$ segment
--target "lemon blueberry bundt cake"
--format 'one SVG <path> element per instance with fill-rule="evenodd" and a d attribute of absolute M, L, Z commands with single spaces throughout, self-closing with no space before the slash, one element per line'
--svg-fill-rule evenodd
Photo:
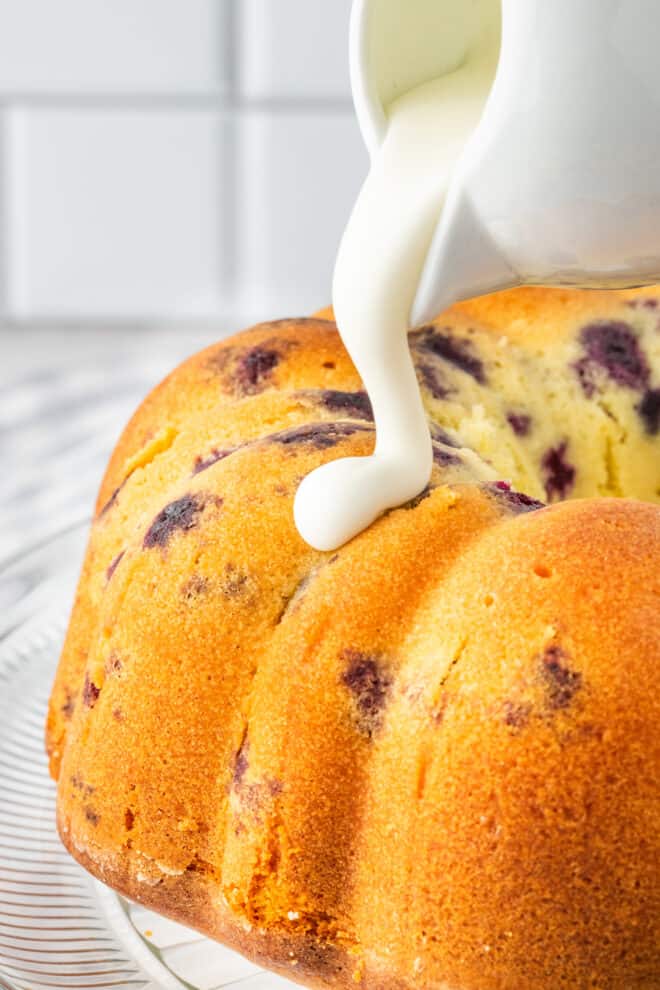
<path fill-rule="evenodd" d="M 660 987 L 660 812 L 658 791 L 660 692 L 660 291 L 605 293 L 523 289 L 459 305 L 410 337 L 434 438 L 435 466 L 430 488 L 331 555 L 314 551 L 296 534 L 291 503 L 302 477 L 327 459 L 370 453 L 374 440 L 369 403 L 330 317 L 262 325 L 188 360 L 148 397 L 123 434 L 105 476 L 48 718 L 48 746 L 58 789 L 58 826 L 67 849 L 91 872 L 121 892 L 230 945 L 301 982 L 318 985 L 465 990 L 555 990 L 559 987 L 644 990 Z"/>

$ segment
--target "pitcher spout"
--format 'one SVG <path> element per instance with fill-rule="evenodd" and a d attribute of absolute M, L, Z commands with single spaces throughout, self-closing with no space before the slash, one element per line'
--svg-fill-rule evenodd
<path fill-rule="evenodd" d="M 521 282 L 520 276 L 511 265 L 481 220 L 463 184 L 458 182 L 450 192 L 427 257 L 411 314 L 410 326 L 416 327 L 431 321 L 450 305 L 465 299 L 513 287 Z"/>

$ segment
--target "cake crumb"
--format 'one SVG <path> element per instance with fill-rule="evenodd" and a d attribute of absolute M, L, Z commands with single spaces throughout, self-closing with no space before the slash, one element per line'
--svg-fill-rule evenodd
<path fill-rule="evenodd" d="M 354 983 L 360 983 L 364 982 L 365 972 L 365 964 L 364 959 L 361 959 L 352 974 L 352 979 Z"/>
<path fill-rule="evenodd" d="M 195 832 L 199 830 L 198 823 L 194 820 L 190 818 L 181 818 L 177 823 L 177 830 L 181 832 Z"/>

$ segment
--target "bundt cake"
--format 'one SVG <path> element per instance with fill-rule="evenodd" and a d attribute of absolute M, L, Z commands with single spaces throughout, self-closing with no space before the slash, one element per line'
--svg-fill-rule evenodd
<path fill-rule="evenodd" d="M 327 459 L 370 453 L 374 440 L 369 401 L 338 337 L 332 315 L 266 324 L 212 347 L 185 363 L 149 396 L 123 433 L 103 482 L 70 626 L 52 695 L 47 733 L 62 841 L 86 869 L 125 895 L 200 930 L 304 984 L 346 987 L 452 990 L 649 990 L 660 987 L 660 691 L 660 289 L 615 293 L 522 289 L 459 305 L 410 337 L 434 437 L 433 483 L 417 499 L 388 514 L 337 553 L 323 554 L 308 547 L 296 532 L 291 504 L 300 479 Z"/>

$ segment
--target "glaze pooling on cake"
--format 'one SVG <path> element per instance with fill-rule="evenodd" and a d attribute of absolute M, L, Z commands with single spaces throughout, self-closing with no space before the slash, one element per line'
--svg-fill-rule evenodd
<path fill-rule="evenodd" d="M 449 389 L 442 398 L 423 390 L 436 459 L 429 488 L 332 555 L 313 550 L 296 534 L 291 503 L 302 476 L 333 458 L 369 455 L 375 440 L 360 381 L 328 320 L 270 324 L 223 343 L 184 364 L 150 395 L 121 438 L 106 475 L 50 709 L 47 740 L 58 791 L 58 825 L 67 848 L 94 874 L 134 898 L 224 941 L 303 983 L 345 987 L 552 990 L 561 985 L 655 990 L 657 967 L 657 797 L 650 768 L 657 764 L 660 514 L 660 496 L 660 439 L 639 409 L 647 392 L 660 388 L 660 335 L 656 306 L 632 304 L 650 295 L 521 290 L 455 307 L 436 323 L 444 355 L 411 344 L 418 360 L 438 366 Z M 598 368 L 588 396 L 575 366 L 585 358 L 584 327 L 613 322 L 628 324 L 647 371 L 639 390 Z M 252 392 L 243 387 L 244 358 L 265 348 L 281 356 Z M 549 455 L 565 445 L 550 495 L 586 499 L 546 507 Z M 532 423 L 529 430 L 512 429 L 511 413 Z M 592 498 L 598 495 L 631 495 L 641 501 Z M 576 470 L 571 487 L 562 481 L 568 464 Z"/>

